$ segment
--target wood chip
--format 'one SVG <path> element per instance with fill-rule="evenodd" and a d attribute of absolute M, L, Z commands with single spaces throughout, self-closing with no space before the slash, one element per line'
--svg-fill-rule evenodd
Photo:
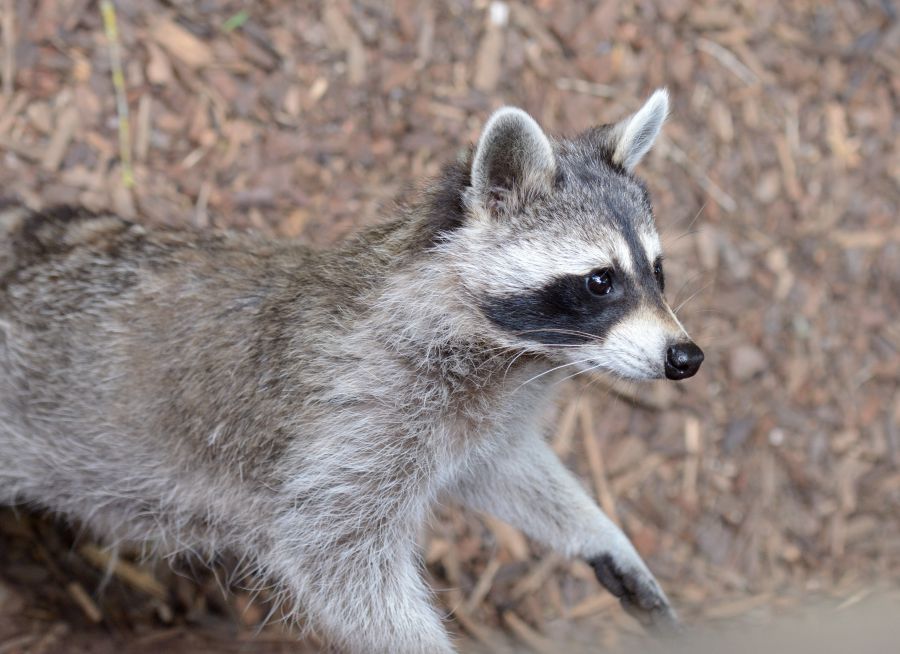
<path fill-rule="evenodd" d="M 327 3 L 323 12 L 323 19 L 337 46 L 345 52 L 346 57 L 348 80 L 353 85 L 361 84 L 366 78 L 366 54 L 364 44 L 353 26 L 344 15 L 337 3 Z"/>
<path fill-rule="evenodd" d="M 522 619 L 512 612 L 505 612 L 502 617 L 504 623 L 513 633 L 518 639 L 532 650 L 541 654 L 559 654 L 559 648 L 551 641 L 537 632 Z"/>
<path fill-rule="evenodd" d="M 584 402 L 581 406 L 580 416 L 582 421 L 584 438 L 583 440 L 589 466 L 592 476 L 596 493 L 601 506 L 608 517 L 616 524 L 621 524 L 618 515 L 614 499 L 610 490 L 599 446 L 598 436 L 594 428 L 593 413 L 588 403 Z"/>
<path fill-rule="evenodd" d="M 682 493 L 686 503 L 692 506 L 696 505 L 698 500 L 697 479 L 700 465 L 701 445 L 701 430 L 699 420 L 693 416 L 687 416 L 685 420 L 684 437 L 687 456 L 684 466 L 682 482 Z"/>
<path fill-rule="evenodd" d="M 534 593 L 540 588 L 546 579 L 554 570 L 559 564 L 561 559 L 559 555 L 555 553 L 550 553 L 542 558 L 540 562 L 530 570 L 528 574 L 521 578 L 515 585 L 510 593 L 510 597 L 515 601 L 519 600 L 526 595 Z"/>
<path fill-rule="evenodd" d="M 79 114 L 75 107 L 70 106 L 63 109 L 56 123 L 54 131 L 41 159 L 41 165 L 44 170 L 55 171 L 60 167 L 74 135 L 79 122 Z"/>
<path fill-rule="evenodd" d="M 475 59 L 473 74 L 473 87 L 481 91 L 490 92 L 495 88 L 502 72 L 503 56 L 505 40 L 505 32 L 509 16 L 509 9 L 505 2 L 493 1 L 489 6 L 485 29 L 483 33 Z"/>
<path fill-rule="evenodd" d="M 566 617 L 570 619 L 579 619 L 605 611 L 619 605 L 619 600 L 611 594 L 605 591 L 601 591 L 586 598 L 566 611 Z"/>
<path fill-rule="evenodd" d="M 2 92 L 4 97 L 10 98 L 14 91 L 14 84 L 16 68 L 15 52 L 16 48 L 16 6 L 14 0 L 3 0 L 2 12 L 2 23 L 0 27 L 2 31 L 2 69 L 0 73 L 2 77 Z"/>
<path fill-rule="evenodd" d="M 484 515 L 483 519 L 485 523 L 493 533 L 498 543 L 508 551 L 511 557 L 515 560 L 521 561 L 528 560 L 530 556 L 530 549 L 527 541 L 520 531 L 506 523 L 490 516 Z"/>
<path fill-rule="evenodd" d="M 68 592 L 82 610 L 90 622 L 97 623 L 101 622 L 103 618 L 102 612 L 93 600 L 78 582 L 71 582 L 66 587 Z"/>
<path fill-rule="evenodd" d="M 90 563 L 102 571 L 112 570 L 112 573 L 134 588 L 161 601 L 166 601 L 168 597 L 168 590 L 161 583 L 148 572 L 112 554 L 106 550 L 102 550 L 94 545 L 86 544 L 79 548 L 79 554 Z"/>
<path fill-rule="evenodd" d="M 465 610 L 471 613 L 479 605 L 490 590 L 495 576 L 501 567 L 499 557 L 493 556 L 483 570 L 475 586 L 466 601 L 464 606 Z"/>
<path fill-rule="evenodd" d="M 152 39 L 163 48 L 169 54 L 182 62 L 192 69 L 198 69 L 211 65 L 214 60 L 213 52 L 206 42 L 199 39 L 190 32 L 172 20 L 165 18 L 159 18 L 151 22 L 149 33 Z M 157 69 L 156 73 L 160 73 L 161 69 Z"/>

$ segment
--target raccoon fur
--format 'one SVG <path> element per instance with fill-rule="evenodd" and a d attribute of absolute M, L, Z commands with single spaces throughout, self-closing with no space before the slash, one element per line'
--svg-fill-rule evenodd
<path fill-rule="evenodd" d="M 160 554 L 234 552 L 279 589 L 307 624 L 340 652 L 432 654 L 454 650 L 421 574 L 417 540 L 435 502 L 452 501 L 506 520 L 540 543 L 593 564 L 599 581 L 646 625 L 666 627 L 677 622 L 666 596 L 623 532 L 608 518 L 542 439 L 540 420 L 563 376 L 598 369 L 631 379 L 693 376 L 703 358 L 665 302 L 660 247 L 646 188 L 632 173 L 660 131 L 669 104 L 665 91 L 657 91 L 637 113 L 614 125 L 593 128 L 572 139 L 550 139 L 525 111 L 501 108 L 487 122 L 476 146 L 390 219 L 324 251 L 253 235 L 145 227 L 114 216 L 69 209 L 33 212 L 13 207 L 0 211 L 0 502 L 38 507 L 66 516 L 113 543 L 139 543 Z"/>

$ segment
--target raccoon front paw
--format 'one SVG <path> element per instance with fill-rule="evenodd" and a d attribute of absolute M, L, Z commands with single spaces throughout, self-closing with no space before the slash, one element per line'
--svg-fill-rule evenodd
<path fill-rule="evenodd" d="M 612 554 L 604 554 L 589 561 L 599 581 L 610 593 L 619 598 L 624 609 L 650 631 L 663 635 L 667 635 L 680 630 L 680 624 L 664 593 L 652 575 L 644 569 L 616 559 Z"/>

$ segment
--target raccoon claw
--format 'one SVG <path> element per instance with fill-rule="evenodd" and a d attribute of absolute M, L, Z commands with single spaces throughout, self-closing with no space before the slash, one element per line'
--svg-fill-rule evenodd
<path fill-rule="evenodd" d="M 600 583 L 612 594 L 618 598 L 625 611 L 640 622 L 648 631 L 661 636 L 677 633 L 680 629 L 680 624 L 675 613 L 656 581 L 646 572 L 637 568 L 626 569 L 614 560 L 611 555 L 605 554 L 589 562 L 593 568 Z"/>

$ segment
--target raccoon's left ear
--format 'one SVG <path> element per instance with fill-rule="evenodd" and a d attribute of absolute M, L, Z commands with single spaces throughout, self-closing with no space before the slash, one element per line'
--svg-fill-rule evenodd
<path fill-rule="evenodd" d="M 612 161 L 621 166 L 628 172 L 632 172 L 651 147 L 656 139 L 667 116 L 669 105 L 667 89 L 657 89 L 636 113 L 613 126 L 610 134 Z"/>
<path fill-rule="evenodd" d="M 537 194 L 543 194 L 552 188 L 556 173 L 556 164 L 552 146 L 546 135 L 534 119 L 521 109 L 510 107 L 505 107 L 496 111 L 487 122 L 483 130 L 474 155 L 471 171 L 471 191 L 476 201 L 493 213 L 514 210 L 518 204 Z"/>

